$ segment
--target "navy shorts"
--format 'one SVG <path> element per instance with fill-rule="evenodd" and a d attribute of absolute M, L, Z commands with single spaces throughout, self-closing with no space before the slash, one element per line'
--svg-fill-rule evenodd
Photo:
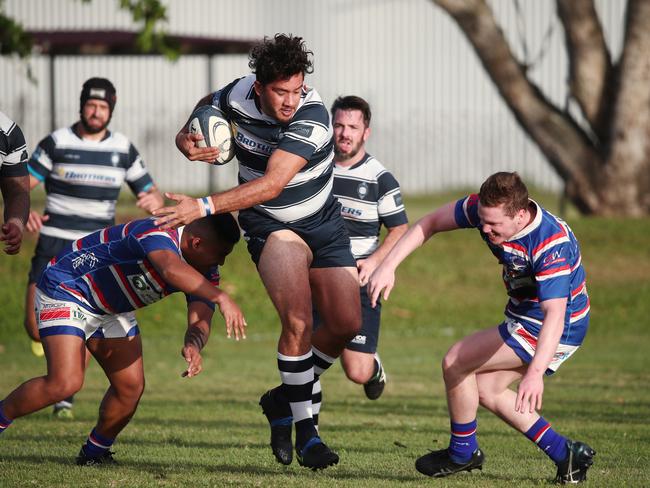
<path fill-rule="evenodd" d="M 35 251 L 34 255 L 31 262 L 31 268 L 29 272 L 29 283 L 37 283 L 43 271 L 51 259 L 57 255 L 66 245 L 73 241 L 69 240 L 40 234 Z"/>
<path fill-rule="evenodd" d="M 358 334 L 346 345 L 346 349 L 358 352 L 373 354 L 377 352 L 380 327 L 381 309 L 381 304 L 379 299 L 375 308 L 372 308 L 370 300 L 367 291 L 367 286 L 362 286 L 360 291 L 362 318 L 362 326 Z M 321 319 L 315 306 L 313 308 L 313 330 L 316 330 L 321 323 Z"/>
<path fill-rule="evenodd" d="M 257 266 L 268 236 L 272 233 L 281 230 L 291 230 L 304 240 L 313 253 L 311 268 L 344 267 L 356 267 L 356 263 L 350 249 L 350 238 L 340 213 L 341 209 L 340 202 L 332 197 L 318 213 L 310 217 L 291 223 L 283 223 L 253 209 L 242 210 L 239 214 L 239 223 L 245 233 L 244 237 L 247 242 L 247 247 L 253 261 Z"/>

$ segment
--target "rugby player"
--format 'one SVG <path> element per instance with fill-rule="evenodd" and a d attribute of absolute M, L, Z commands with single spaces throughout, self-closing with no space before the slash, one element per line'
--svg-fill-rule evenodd
<path fill-rule="evenodd" d="M 116 102 L 116 90 L 111 82 L 104 78 L 90 78 L 83 85 L 80 96 L 80 119 L 70 126 L 58 129 L 40 141 L 28 163 L 31 190 L 43 182 L 46 194 L 45 210 L 43 215 L 35 211 L 30 212 L 27 228 L 29 232 L 40 232 L 29 273 L 25 302 L 25 329 L 34 342 L 32 348 L 38 355 L 40 340 L 34 311 L 34 300 L 36 283 L 48 262 L 65 246 L 74 240 L 115 223 L 115 207 L 122 185 L 125 181 L 137 198 L 137 206 L 148 212 L 163 205 L 163 200 L 134 145 L 121 133 L 108 130 Z M 59 418 L 72 418 L 73 400 L 71 396 L 54 405 L 53 414 Z"/>
<path fill-rule="evenodd" d="M 408 222 L 398 181 L 378 160 L 366 152 L 365 144 L 370 135 L 371 108 L 363 98 L 356 96 L 345 96 L 336 99 L 330 109 L 333 121 L 335 161 L 333 193 L 342 205 L 342 215 L 351 240 L 351 247 L 359 273 L 360 297 L 362 308 L 362 329 L 346 346 L 341 355 L 341 363 L 347 377 L 352 381 L 363 386 L 366 396 L 372 400 L 379 398 L 385 387 L 386 375 L 377 351 L 381 316 L 381 303 L 371 308 L 366 286 L 368 279 L 374 270 L 408 228 Z M 315 419 L 320 408 L 320 384 L 316 382 L 312 399 Z M 379 236 L 382 224 L 388 231 L 381 243 Z M 319 321 L 318 313 L 314 313 L 315 327 Z"/>
<path fill-rule="evenodd" d="M 588 329 L 590 305 L 578 242 L 568 225 L 530 199 L 525 185 L 517 173 L 498 172 L 492 175 L 484 182 L 478 193 L 447 204 L 418 221 L 396 245 L 370 278 L 369 287 L 372 304 L 376 303 L 381 293 L 387 300 L 395 282 L 395 270 L 402 260 L 436 233 L 463 228 L 476 228 L 503 268 L 503 278 L 509 298 L 505 311 L 505 320 L 500 325 L 474 333 L 452 346 L 443 359 L 442 366 L 451 424 L 450 447 L 421 456 L 416 462 L 416 469 L 425 475 L 439 477 L 483 467 L 484 455 L 477 442 L 477 411 L 479 404 L 495 414 L 536 444 L 557 466 L 556 482 L 573 483 L 585 480 L 587 470 L 593 464 L 594 450 L 585 443 L 568 439 L 554 430 L 538 412 L 542 407 L 544 376 L 553 374 L 581 345 Z M 516 392 L 508 387 L 519 381 Z"/>
<path fill-rule="evenodd" d="M 37 283 L 35 302 L 39 329 L 47 362 L 47 374 L 27 381 L 10 393 L 0 404 L 0 433 L 14 420 L 75 394 L 81 387 L 84 379 L 86 346 L 104 371 L 111 384 L 100 405 L 98 421 L 79 453 L 76 462 L 80 465 L 110 464 L 114 462 L 110 447 L 134 414 L 144 389 L 142 346 L 134 310 L 149 305 L 176 291 L 182 291 L 187 295 L 188 325 L 181 353 L 188 365 L 184 375 L 192 378 L 202 370 L 201 351 L 208 339 L 215 303 L 224 317 L 228 336 L 245 337 L 245 320 L 239 308 L 227 294 L 218 288 L 219 268 L 240 238 L 240 231 L 232 214 L 222 214 L 203 218 L 177 230 L 160 231 L 151 217 L 104 229 L 72 242 L 50 261 Z"/>
<path fill-rule="evenodd" d="M 266 38 L 251 49 L 249 65 L 254 73 L 238 79 L 200 100 L 197 105 L 213 104 L 225 112 L 235 129 L 236 156 L 239 162 L 239 185 L 235 188 L 198 199 L 169 194 L 179 205 L 154 211 L 160 225 L 174 226 L 190 222 L 208 213 L 239 211 L 239 222 L 244 231 L 248 249 L 279 316 L 282 327 L 277 353 L 277 362 L 282 384 L 261 396 L 260 404 L 271 426 L 271 446 L 276 459 L 285 465 L 292 462 L 292 422 L 295 427 L 295 448 L 300 465 L 319 470 L 338 462 L 339 456 L 322 442 L 314 425 L 311 396 L 315 374 L 320 375 L 335 361 L 349 340 L 357 335 L 361 322 L 358 274 L 338 202 L 331 193 L 333 178 L 333 132 L 328 112 L 316 90 L 305 85 L 305 74 L 313 71 L 309 52 L 300 37 L 277 34 L 272 38 Z M 195 147 L 201 136 L 189 134 L 185 123 L 176 137 L 177 148 L 190 160 L 215 161 L 219 149 Z M 321 311 L 322 325 L 312 336 L 312 299 Z"/>
<path fill-rule="evenodd" d="M 30 208 L 29 185 L 27 166 L 28 155 L 24 136 L 20 127 L 0 111 L 0 189 L 4 204 L 3 222 L 0 228 L 0 242 L 4 242 L 4 252 L 13 256 L 19 252 Z"/>

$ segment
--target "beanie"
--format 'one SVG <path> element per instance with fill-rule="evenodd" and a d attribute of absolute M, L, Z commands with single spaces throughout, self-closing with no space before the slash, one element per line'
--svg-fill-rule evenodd
<path fill-rule="evenodd" d="M 108 104 L 112 114 L 116 101 L 116 90 L 112 83 L 108 79 L 102 78 L 94 77 L 87 80 L 83 85 L 80 97 L 80 111 L 83 111 L 84 104 L 90 99 L 96 99 L 106 101 Z"/>

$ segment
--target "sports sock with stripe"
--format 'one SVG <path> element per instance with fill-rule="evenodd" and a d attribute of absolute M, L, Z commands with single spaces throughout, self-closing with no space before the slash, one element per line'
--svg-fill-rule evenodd
<path fill-rule="evenodd" d="M 336 358 L 330 356 L 320 351 L 316 347 L 312 346 L 314 366 L 314 382 L 312 392 L 312 403 L 314 424 L 318 430 L 318 424 L 319 414 L 322 404 L 322 393 L 321 384 L 319 379 L 322 374 L 335 362 Z"/>
<path fill-rule="evenodd" d="M 476 436 L 477 420 L 475 419 L 468 423 L 459 423 L 451 422 L 451 434 L 449 450 L 449 454 L 452 461 L 459 464 L 467 462 L 471 459 L 473 453 L 478 447 Z"/>
<path fill-rule="evenodd" d="M 282 383 L 282 392 L 289 402 L 296 431 L 296 448 L 300 449 L 313 437 L 317 435 L 312 416 L 312 403 L 311 399 L 314 377 L 313 358 L 312 351 L 300 356 L 287 356 L 278 352 L 278 367 Z"/>
<path fill-rule="evenodd" d="M 112 439 L 105 437 L 97 433 L 96 428 L 93 428 L 86 442 L 82 448 L 86 456 L 95 458 L 100 456 L 104 454 L 113 444 L 115 440 L 114 438 Z"/>
<path fill-rule="evenodd" d="M 562 462 L 567 457 L 567 439 L 553 430 L 548 422 L 541 416 L 525 434 L 527 438 L 536 443 L 538 447 L 556 463 Z"/>
<path fill-rule="evenodd" d="M 7 418 L 4 413 L 3 406 L 3 402 L 0 402 L 0 434 L 10 426 L 13 421 Z"/>

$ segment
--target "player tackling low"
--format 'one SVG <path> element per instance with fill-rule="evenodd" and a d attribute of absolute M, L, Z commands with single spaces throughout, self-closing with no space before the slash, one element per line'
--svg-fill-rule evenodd
<path fill-rule="evenodd" d="M 215 302 L 225 319 L 228 336 L 245 337 L 245 320 L 239 308 L 227 294 L 216 287 L 219 280 L 219 268 L 240 238 L 239 227 L 230 213 L 200 219 L 178 230 L 162 231 L 149 218 L 107 228 L 72 242 L 53 259 L 41 275 L 36 288 L 36 315 L 47 362 L 47 374 L 27 381 L 10 393 L 0 404 L 0 434 L 16 419 L 75 394 L 83 384 L 86 346 L 102 367 L 110 383 L 99 410 L 99 419 L 77 457 L 77 465 L 88 465 L 114 463 L 110 447 L 134 414 L 144 389 L 144 376 L 141 339 L 133 310 L 149 305 L 176 291 L 183 291 L 187 295 L 188 323 L 182 354 L 188 364 L 185 376 L 193 377 L 202 370 L 201 350 L 207 341 Z"/>
<path fill-rule="evenodd" d="M 442 366 L 451 423 L 450 447 L 421 456 L 416 462 L 416 469 L 425 475 L 439 477 L 483 467 L 484 455 L 477 443 L 477 409 L 480 404 L 537 444 L 557 465 L 556 482 L 573 483 L 585 480 L 587 470 L 593 463 L 594 450 L 586 444 L 568 439 L 558 433 L 537 412 L 542 408 L 543 376 L 551 374 L 580 347 L 588 328 L 590 306 L 578 242 L 568 225 L 529 199 L 527 188 L 517 173 L 500 172 L 492 175 L 484 182 L 478 193 L 445 205 L 418 221 L 396 245 L 370 278 L 369 285 L 371 300 L 375 304 L 381 293 L 387 299 L 395 283 L 395 270 L 402 260 L 436 233 L 463 228 L 477 228 L 482 238 L 503 267 L 503 278 L 509 298 L 505 311 L 505 320 L 498 326 L 474 333 L 453 345 L 444 357 Z M 508 387 L 519 380 L 516 393 Z"/>

